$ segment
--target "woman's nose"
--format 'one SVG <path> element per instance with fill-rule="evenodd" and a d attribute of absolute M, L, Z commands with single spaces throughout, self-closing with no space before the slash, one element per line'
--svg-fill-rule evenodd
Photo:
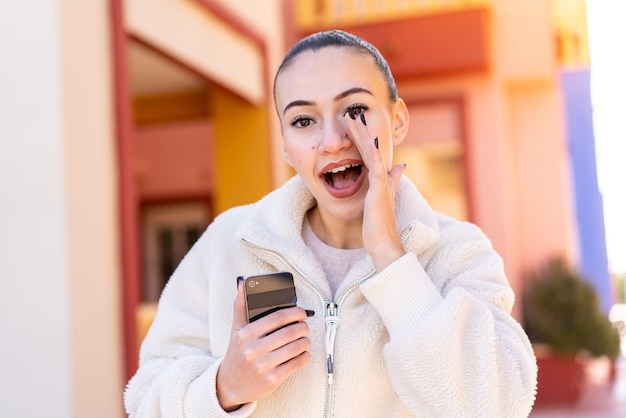
<path fill-rule="evenodd" d="M 350 139 L 348 127 L 342 119 L 338 121 L 335 121 L 325 124 L 325 129 L 323 129 L 319 147 L 320 152 L 325 153 L 334 153 L 352 146 L 352 140 Z"/>

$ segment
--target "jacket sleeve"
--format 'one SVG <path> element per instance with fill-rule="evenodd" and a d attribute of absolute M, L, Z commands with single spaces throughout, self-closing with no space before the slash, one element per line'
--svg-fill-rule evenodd
<path fill-rule="evenodd" d="M 138 370 L 127 386 L 124 398 L 126 410 L 131 418 L 153 418 L 242 417 L 250 415 L 255 405 L 248 404 L 233 412 L 227 413 L 221 408 L 217 399 L 215 381 L 221 358 L 211 356 L 211 344 L 209 337 L 208 313 L 209 309 L 208 286 L 201 267 L 201 252 L 197 244 L 185 258 L 172 276 L 162 294 L 155 319 L 141 347 Z"/>
<path fill-rule="evenodd" d="M 392 382 L 401 399 L 417 416 L 471 417 L 527 417 L 533 407 L 536 389 L 536 361 L 528 338 L 521 327 L 510 314 L 514 298 L 504 273 L 502 262 L 480 230 L 471 224 L 458 223 L 449 231 L 443 231 L 441 241 L 425 263 L 426 271 L 414 253 L 408 253 L 361 287 L 363 294 L 378 311 L 391 337 L 383 352 Z"/>

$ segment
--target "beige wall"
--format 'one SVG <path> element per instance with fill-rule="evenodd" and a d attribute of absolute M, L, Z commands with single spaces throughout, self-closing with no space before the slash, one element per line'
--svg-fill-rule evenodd
<path fill-rule="evenodd" d="M 235 31 L 217 17 L 193 0 L 128 0 L 124 1 L 125 23 L 130 34 L 137 36 L 202 73 L 209 78 L 253 103 L 262 103 L 265 99 L 265 92 L 263 88 L 262 53 L 250 40 Z"/>
<path fill-rule="evenodd" d="M 60 7 L 62 66 L 62 99 L 67 197 L 68 261 L 71 324 L 73 417 L 109 418 L 122 416 L 123 368 L 122 358 L 119 248 L 116 163 L 113 106 L 111 24 L 109 18 L 109 2 L 80 2 L 63 0 Z"/>
<path fill-rule="evenodd" d="M 3 149 L 0 153 L 2 215 L 0 219 L 0 263 L 2 267 L 0 313 L 2 320 L 0 352 L 0 401 L 3 417 L 123 417 L 121 397 L 123 387 L 120 331 L 119 276 L 112 106 L 110 30 L 108 2 L 77 2 L 60 0 L 33 5 L 22 2 L 1 2 L 0 54 L 4 59 L 0 75 L 0 125 Z"/>

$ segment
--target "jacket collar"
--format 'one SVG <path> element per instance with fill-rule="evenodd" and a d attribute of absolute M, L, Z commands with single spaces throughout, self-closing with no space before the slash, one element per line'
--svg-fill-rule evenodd
<path fill-rule="evenodd" d="M 314 269 L 319 272 L 321 268 L 317 265 L 301 265 L 314 258 L 302 239 L 301 233 L 303 220 L 307 211 L 315 205 L 315 200 L 298 175 L 294 176 L 281 187 L 271 192 L 255 204 L 253 210 L 242 220 L 236 237 L 245 241 L 253 247 L 264 249 L 262 257 L 273 264 L 277 262 L 277 256 L 301 269 Z M 439 228 L 435 214 L 410 180 L 403 176 L 396 197 L 396 216 L 399 234 L 404 235 L 403 240 L 406 249 L 419 255 L 434 244 L 439 236 Z"/>

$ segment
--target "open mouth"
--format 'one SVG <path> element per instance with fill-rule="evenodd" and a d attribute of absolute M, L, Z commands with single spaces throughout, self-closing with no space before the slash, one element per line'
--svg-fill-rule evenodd
<path fill-rule="evenodd" d="M 324 178 L 327 184 L 336 189 L 344 189 L 352 187 L 360 178 L 362 171 L 362 164 L 348 164 L 331 169 L 324 173 Z"/>

